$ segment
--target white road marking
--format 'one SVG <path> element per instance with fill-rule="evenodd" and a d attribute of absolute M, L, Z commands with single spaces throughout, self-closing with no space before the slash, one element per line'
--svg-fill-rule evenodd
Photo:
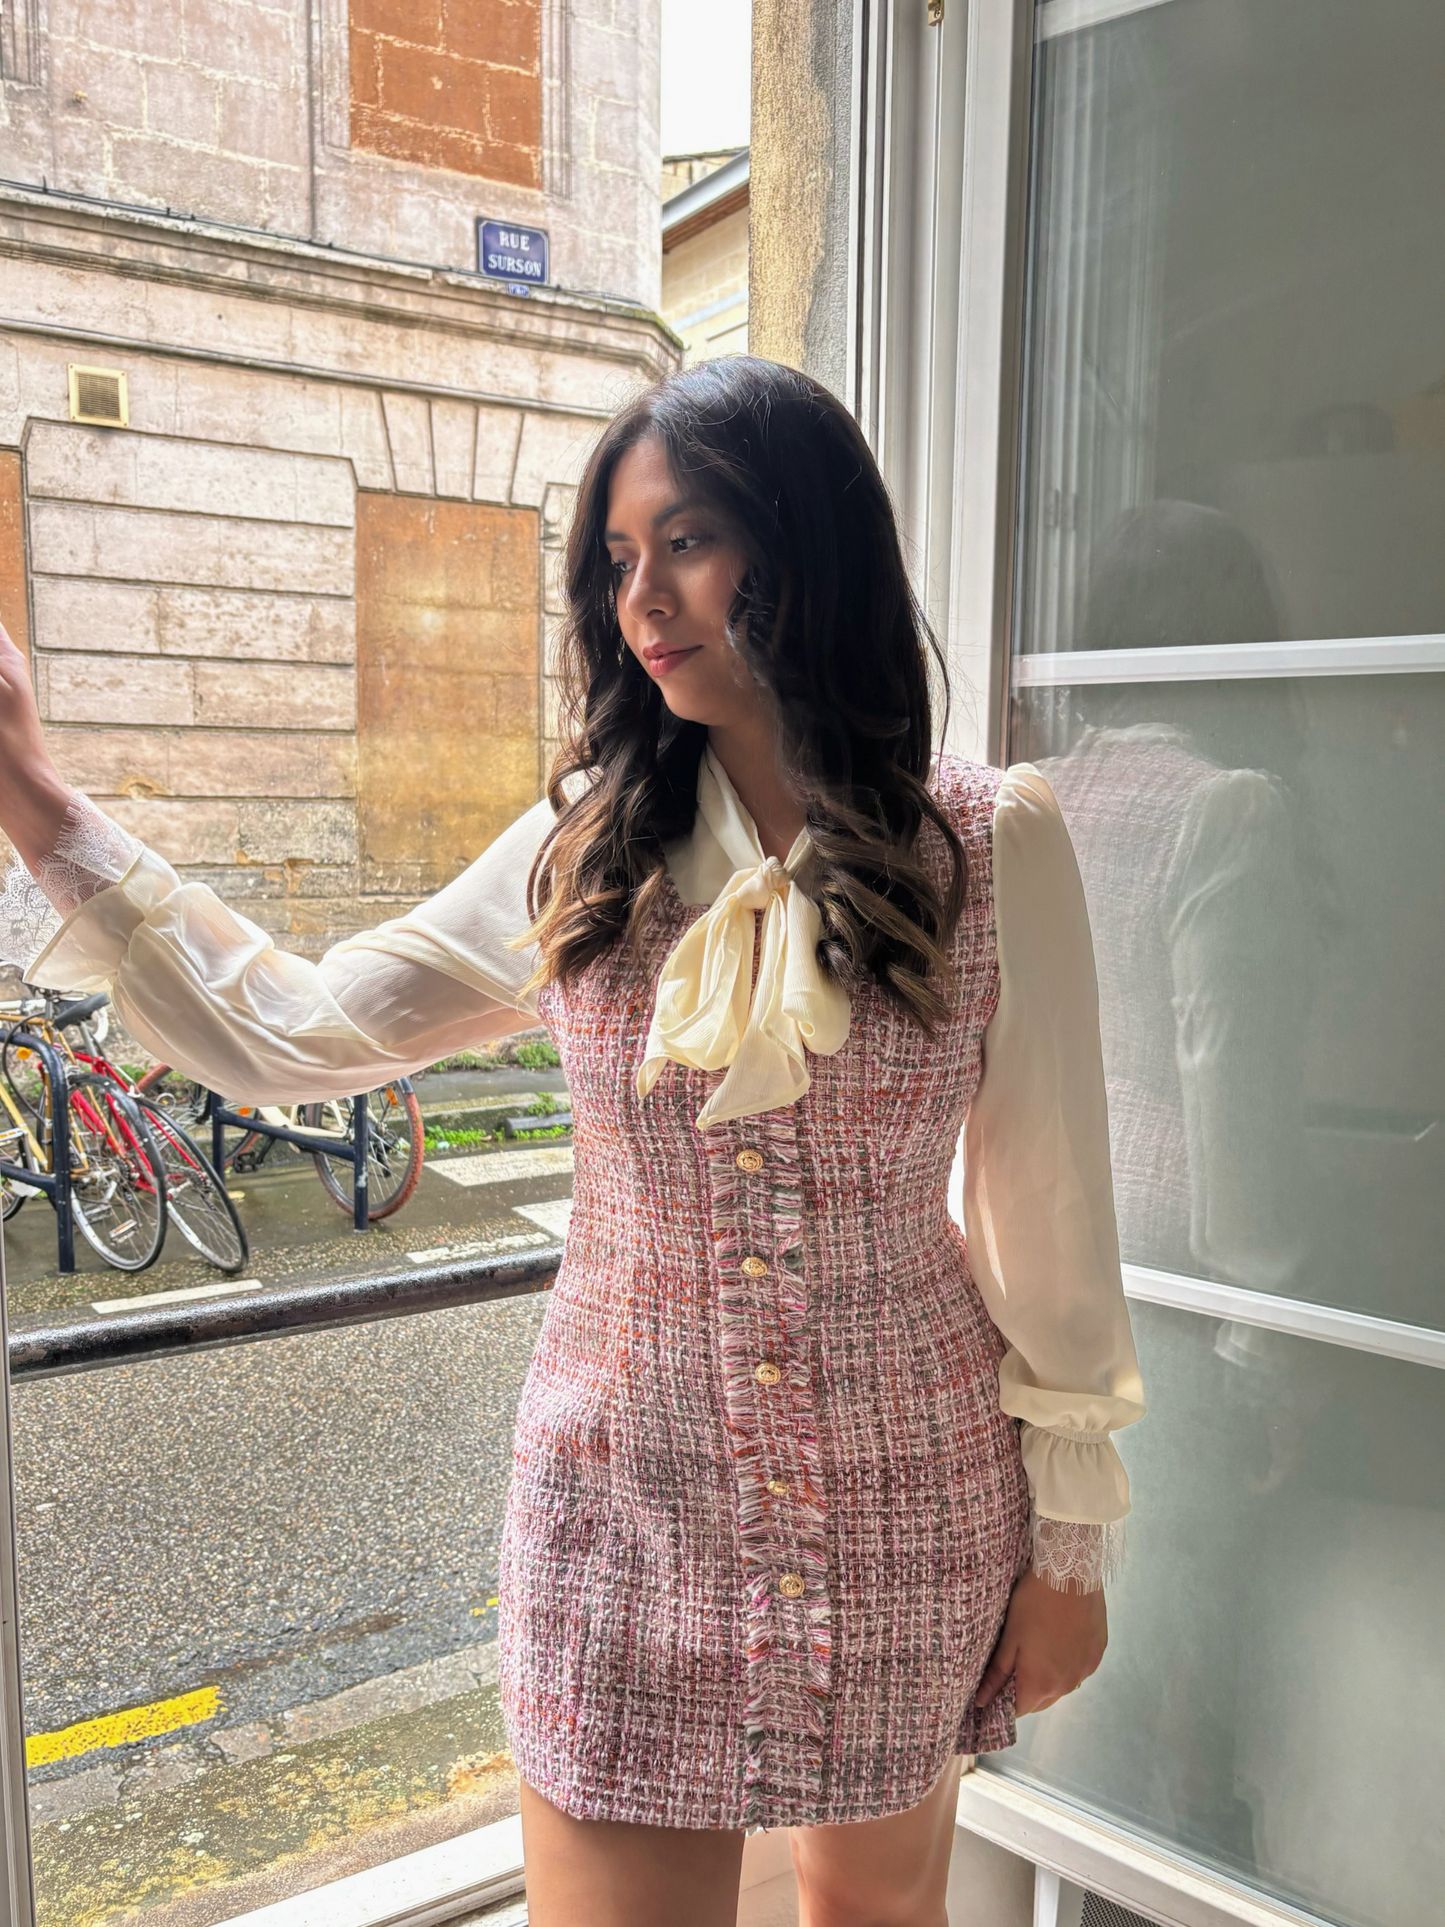
<path fill-rule="evenodd" d="M 574 1201 L 568 1198 L 548 1201 L 534 1205 L 514 1207 L 517 1215 L 527 1218 L 558 1238 L 566 1238 Z"/>
<path fill-rule="evenodd" d="M 428 1164 L 427 1168 L 457 1184 L 468 1188 L 564 1174 L 573 1171 L 573 1146 L 559 1146 L 479 1154 L 457 1158 L 441 1159 Z"/>
<path fill-rule="evenodd" d="M 190 1288 L 171 1290 L 119 1299 L 93 1302 L 92 1308 L 96 1313 L 107 1314 L 128 1311 L 164 1303 L 202 1300 L 234 1293 L 262 1289 L 262 1281 L 258 1279 L 228 1279 L 223 1282 Z"/>
<path fill-rule="evenodd" d="M 551 1242 L 545 1231 L 511 1234 L 465 1243 L 407 1252 L 408 1261 L 418 1265 L 443 1262 L 544 1245 Z"/>

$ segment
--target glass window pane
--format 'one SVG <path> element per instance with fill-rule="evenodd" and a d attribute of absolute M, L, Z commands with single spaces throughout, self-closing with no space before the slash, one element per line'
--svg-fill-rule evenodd
<path fill-rule="evenodd" d="M 1023 1776 L 1236 1876 L 1354 1927 L 1435 1927 L 1445 1882 L 1445 1839 L 1439 1823 L 1439 1736 L 1445 1721 L 1437 1603 L 1445 1583 L 1445 1513 L 1437 1471 L 1445 1451 L 1445 1409 L 1438 1372 L 1145 1305 L 1134 1316 L 1152 1413 L 1119 1438 L 1137 1494 L 1126 1573 L 1111 1593 L 1111 1644 L 1099 1673 L 1043 1716 L 1022 1721 L 1019 1748 L 985 1765 Z"/>
<path fill-rule="evenodd" d="M 516 1812 L 517 1780 L 500 1715 L 496 1671 L 498 1542 L 517 1400 L 546 1301 L 525 1298 L 17 1384 L 12 1398 L 32 1832 L 40 1927 L 74 1927 L 144 1913 L 203 1927 L 415 1851 Z"/>
<path fill-rule="evenodd" d="M 1439 1328 L 1445 1324 L 1439 1253 L 1445 1245 L 1445 1027 L 1440 1018 L 1439 962 L 1445 943 L 1445 676 L 1412 675 L 1021 690 L 1010 753 L 1039 763 L 1057 794 L 1081 862 L 1099 974 L 1116 1192 L 1123 1254 L 1133 1262 Z"/>
<path fill-rule="evenodd" d="M 1445 10 L 1414 0 L 1322 7 L 1307 0 L 1177 0 L 1139 7 L 1082 32 L 1049 33 L 1057 7 L 1040 8 L 1026 453 L 1028 480 L 1020 591 L 1023 649 L 1030 652 L 1445 632 L 1445 346 L 1438 320 L 1445 298 L 1445 117 L 1438 111 L 1445 68 Z"/>

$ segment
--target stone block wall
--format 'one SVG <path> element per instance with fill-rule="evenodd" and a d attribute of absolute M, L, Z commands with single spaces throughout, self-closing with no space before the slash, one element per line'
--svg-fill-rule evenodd
<path fill-rule="evenodd" d="M 0 323 L 0 613 L 15 632 L 31 617 L 34 674 L 51 741 L 65 774 L 179 867 L 306 954 L 398 912 L 450 879 L 539 794 L 552 731 L 547 648 L 561 608 L 557 564 L 580 468 L 601 424 L 632 387 L 670 366 L 674 351 L 658 324 L 631 311 L 545 296 L 520 304 L 529 328 L 514 329 L 504 297 L 442 275 L 363 268 L 321 254 L 177 234 L 161 225 L 0 203 L 0 246 L 11 324 Z M 88 427 L 68 420 L 68 365 L 99 360 L 128 376 L 128 427 Z M 53 317 L 73 312 L 121 348 L 76 344 Z"/>
<path fill-rule="evenodd" d="M 178 866 L 228 869 L 226 895 L 244 900 L 361 894 L 356 850 L 355 483 L 347 460 L 35 420 L 26 438 L 25 457 L 37 688 L 52 747 L 65 774 Z M 300 911 L 262 917 L 293 936 L 314 934 L 317 917 Z"/>
<path fill-rule="evenodd" d="M 304 232 L 309 218 L 308 15 L 306 0 L 235 0 L 182 7 L 159 0 L 52 0 L 37 31 L 28 80 L 8 79 L 0 103 L 0 172 L 13 180 L 41 180 L 87 193 L 185 210 L 202 209 L 217 217 L 295 233 Z"/>
<path fill-rule="evenodd" d="M 474 273 L 478 216 L 541 226 L 550 231 L 553 279 L 561 286 L 609 293 L 656 309 L 659 283 L 659 0 L 185 0 L 54 0 L 11 8 L 0 6 L 0 178 Z"/>
<path fill-rule="evenodd" d="M 364 888 L 417 898 L 450 880 L 537 798 L 539 745 L 538 516 L 533 510 L 371 493 L 358 497 L 357 666 L 359 789 L 358 847 Z"/>
<path fill-rule="evenodd" d="M 531 188 L 541 187 L 543 154 L 542 0 L 351 0 L 349 28 L 351 140 L 353 147 L 405 161 Z"/>

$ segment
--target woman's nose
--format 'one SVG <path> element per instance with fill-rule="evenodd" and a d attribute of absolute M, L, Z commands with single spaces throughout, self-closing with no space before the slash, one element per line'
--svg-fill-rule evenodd
<path fill-rule="evenodd" d="M 664 569 L 656 566 L 652 559 L 642 556 L 630 576 L 628 599 L 635 614 L 642 617 L 673 614 L 676 610 L 676 599 Z"/>

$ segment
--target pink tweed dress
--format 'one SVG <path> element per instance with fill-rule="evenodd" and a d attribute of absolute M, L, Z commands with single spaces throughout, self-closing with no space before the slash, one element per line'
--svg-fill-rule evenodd
<path fill-rule="evenodd" d="M 635 1091 L 660 965 L 700 909 L 684 905 L 670 884 L 640 961 L 621 945 L 568 990 L 549 985 L 540 1006 L 562 1055 L 576 1118 L 576 1192 L 566 1251 L 521 1401 L 502 1552 L 501 1673 L 504 1708 L 520 1773 L 573 1817 L 717 1829 L 862 1821 L 915 1805 L 954 1753 L 1001 1749 L 1014 1739 L 1011 1688 L 982 1716 L 971 1703 L 1017 1575 L 1028 1562 L 1028 1494 L 1015 1422 L 1000 1413 L 997 1371 L 1004 1346 L 972 1283 L 964 1240 L 945 1208 L 949 1172 L 999 988 L 991 880 L 991 824 L 999 772 L 944 757 L 933 787 L 968 851 L 970 888 L 954 942 L 957 980 L 953 1018 L 930 1037 L 869 985 L 853 995 L 850 1038 L 834 1056 L 810 1057 L 811 1088 L 796 1104 L 699 1130 L 693 1120 L 722 1074 L 670 1065 L 645 1101 Z M 942 839 L 926 824 L 923 846 L 943 879 Z"/>

